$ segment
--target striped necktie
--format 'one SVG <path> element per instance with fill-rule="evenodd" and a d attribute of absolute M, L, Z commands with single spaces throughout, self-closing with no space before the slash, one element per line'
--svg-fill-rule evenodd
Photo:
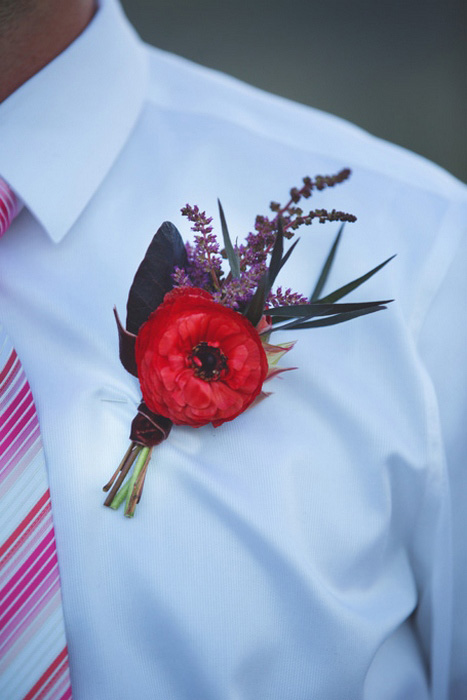
<path fill-rule="evenodd" d="M 19 360 L 5 332 L 0 325 L 0 698 L 7 700 L 65 700 L 72 697 L 60 591 L 60 584 L 46 468 L 35 407 L 30 388 Z M 0 180 L 0 234 L 4 233 L 18 209 L 11 190 Z M 7 196 L 3 196 L 6 186 Z"/>
<path fill-rule="evenodd" d="M 0 237 L 4 234 L 9 227 L 12 221 L 18 213 L 21 207 L 19 200 L 5 181 L 0 178 Z"/>

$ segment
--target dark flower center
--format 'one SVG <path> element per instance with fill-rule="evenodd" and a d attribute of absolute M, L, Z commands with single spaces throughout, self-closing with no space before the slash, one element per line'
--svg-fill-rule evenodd
<path fill-rule="evenodd" d="M 228 369 L 227 359 L 218 346 L 202 341 L 195 346 L 189 356 L 190 363 L 194 370 L 195 376 L 206 381 L 211 381 L 218 380 L 223 372 Z"/>

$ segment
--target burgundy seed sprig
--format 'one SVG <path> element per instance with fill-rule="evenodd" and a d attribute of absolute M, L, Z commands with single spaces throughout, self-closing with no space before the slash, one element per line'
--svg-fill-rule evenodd
<path fill-rule="evenodd" d="M 275 202 L 270 202 L 270 209 L 274 216 L 258 215 L 255 220 L 254 231 L 248 234 L 244 243 L 235 246 L 240 268 L 240 278 L 234 279 L 230 273 L 225 277 L 222 267 L 222 258 L 226 258 L 225 251 L 221 251 L 217 238 L 213 232 L 212 219 L 196 206 L 187 205 L 181 210 L 191 223 L 196 237 L 193 245 L 187 244 L 188 264 L 186 270 L 176 269 L 173 275 L 174 284 L 182 286 L 190 285 L 209 290 L 217 302 L 236 310 L 242 310 L 247 306 L 268 267 L 268 257 L 272 252 L 280 220 L 285 238 L 291 239 L 299 227 L 317 222 L 354 222 L 357 218 L 352 214 L 334 209 L 315 208 L 307 212 L 300 206 L 302 199 L 308 199 L 315 193 L 344 182 L 350 175 L 350 170 L 346 168 L 334 175 L 319 175 L 314 178 L 304 177 L 302 187 L 292 187 L 289 193 L 289 198 L 285 205 Z M 307 298 L 288 289 L 278 288 L 275 292 L 271 292 L 267 300 L 268 306 L 291 305 L 306 303 Z"/>

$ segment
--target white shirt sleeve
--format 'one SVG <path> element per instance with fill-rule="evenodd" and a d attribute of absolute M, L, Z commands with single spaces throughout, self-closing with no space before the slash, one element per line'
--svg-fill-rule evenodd
<path fill-rule="evenodd" d="M 421 294 L 420 305 L 425 307 L 418 320 L 418 348 L 427 370 L 436 402 L 443 439 L 448 471 L 452 509 L 453 583 L 453 635 L 450 700 L 461 700 L 467 696 L 467 547 L 465 534 L 467 529 L 467 322 L 465 311 L 467 304 L 467 277 L 465 273 L 467 258 L 467 205 L 462 203 L 452 209 L 438 240 L 438 244 L 427 272 Z"/>

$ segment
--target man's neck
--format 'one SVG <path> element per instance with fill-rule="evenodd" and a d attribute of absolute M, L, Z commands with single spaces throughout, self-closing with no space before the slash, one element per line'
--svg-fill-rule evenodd
<path fill-rule="evenodd" d="M 96 0 L 12 0 L 0 0 L 0 103 L 31 77 L 38 72 L 71 44 L 90 22 L 96 10 Z"/>

